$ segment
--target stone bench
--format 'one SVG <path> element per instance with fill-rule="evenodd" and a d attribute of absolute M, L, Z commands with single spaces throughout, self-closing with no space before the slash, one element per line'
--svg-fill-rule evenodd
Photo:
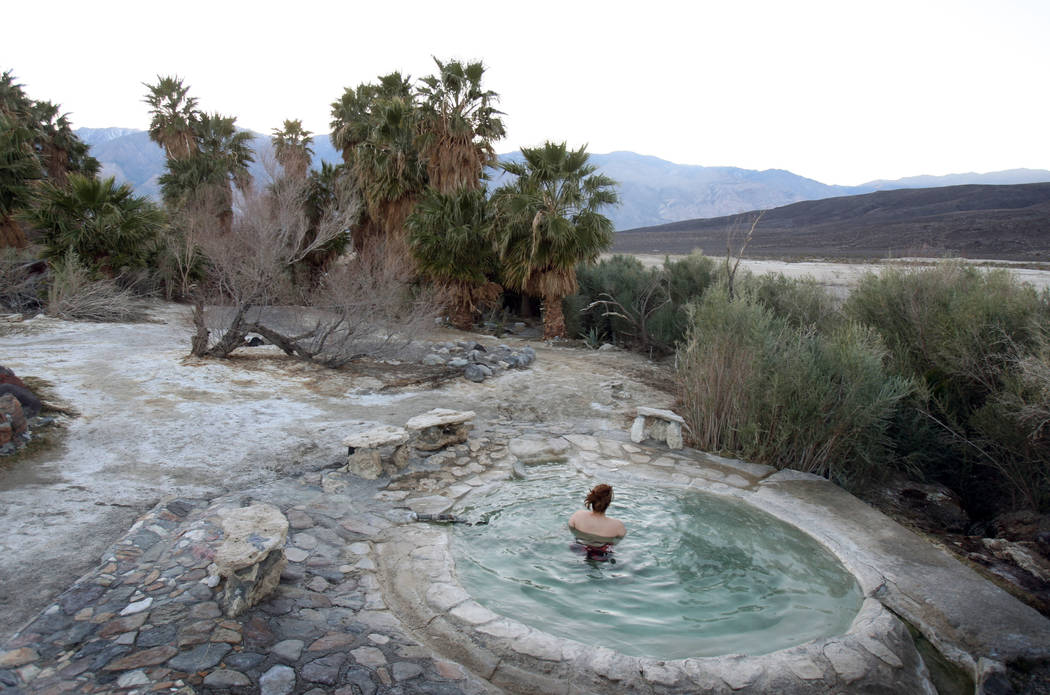
<path fill-rule="evenodd" d="M 255 503 L 245 507 L 232 507 L 219 509 L 216 522 L 223 530 L 223 540 L 214 553 L 214 570 L 225 583 L 219 596 L 224 613 L 231 618 L 242 614 L 267 596 L 279 583 L 281 574 L 287 564 L 284 549 L 289 524 L 283 513 L 274 505 L 263 503 Z"/>
<path fill-rule="evenodd" d="M 469 431 L 473 428 L 474 411 L 457 411 L 440 408 L 436 408 L 428 412 L 414 417 L 407 421 L 405 427 L 411 434 L 412 444 L 416 449 L 424 451 L 435 451 L 445 447 L 467 441 Z"/>
<path fill-rule="evenodd" d="M 393 446 L 394 450 L 389 462 L 395 470 L 403 469 L 407 464 L 409 451 L 407 445 L 410 438 L 408 431 L 404 428 L 388 425 L 377 425 L 362 428 L 344 438 L 343 444 L 348 447 L 348 456 L 345 470 L 368 480 L 376 480 L 383 471 L 383 461 L 380 449 Z"/>
<path fill-rule="evenodd" d="M 646 407 L 637 407 L 636 416 L 630 431 L 630 437 L 633 442 L 639 443 L 648 438 L 665 442 L 670 449 L 679 449 L 683 448 L 682 428 L 684 424 L 684 419 L 670 410 L 657 409 Z"/>

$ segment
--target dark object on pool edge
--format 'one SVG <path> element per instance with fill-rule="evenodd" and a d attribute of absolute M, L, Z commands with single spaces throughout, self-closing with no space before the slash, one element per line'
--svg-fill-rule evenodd
<path fill-rule="evenodd" d="M 480 525 L 487 525 L 488 519 L 483 519 L 476 522 L 470 522 L 465 519 L 449 514 L 443 513 L 441 514 L 418 514 L 416 520 L 422 522 L 461 524 L 465 524 L 469 526 Z"/>

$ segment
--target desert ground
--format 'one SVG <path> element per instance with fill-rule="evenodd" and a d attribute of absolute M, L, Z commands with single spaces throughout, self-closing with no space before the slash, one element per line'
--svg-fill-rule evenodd
<path fill-rule="evenodd" d="M 105 550 L 144 512 L 168 496 L 208 498 L 288 476 L 345 463 L 346 449 L 340 444 L 349 423 L 366 420 L 398 425 L 437 406 L 477 412 L 475 431 L 484 433 L 486 422 L 502 416 L 525 422 L 580 423 L 592 428 L 629 426 L 628 410 L 637 405 L 669 406 L 673 396 L 652 387 L 654 367 L 638 356 L 617 350 L 600 352 L 529 341 L 538 357 L 528 370 L 511 371 L 477 385 L 459 376 L 434 388 L 433 371 L 404 386 L 407 365 L 374 365 L 366 372 L 352 368 L 338 371 L 290 360 L 270 345 L 242 350 L 231 360 L 199 360 L 188 357 L 190 329 L 185 306 L 158 303 L 150 309 L 151 321 L 134 324 L 73 323 L 44 317 L 0 322 L 0 350 L 4 364 L 20 376 L 50 381 L 51 396 L 79 414 L 61 418 L 57 446 L 0 460 L 0 555 L 0 642 L 4 641 L 82 574 L 97 565 Z M 435 327 L 428 341 L 475 340 L 484 344 L 523 345 L 523 338 L 475 335 Z"/>

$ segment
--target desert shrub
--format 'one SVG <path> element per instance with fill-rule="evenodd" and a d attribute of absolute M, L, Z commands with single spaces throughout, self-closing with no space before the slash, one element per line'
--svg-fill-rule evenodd
<path fill-rule="evenodd" d="M 1004 379 L 1003 388 L 974 413 L 970 421 L 976 436 L 976 445 L 985 455 L 986 463 L 1003 477 L 1011 508 L 1046 509 L 1050 506 L 1050 337 L 1044 332 L 1036 339 L 1031 352 L 1018 354 Z"/>
<path fill-rule="evenodd" d="M 23 249 L 8 248 L 0 249 L 0 310 L 21 313 L 34 313 L 43 307 L 46 296 L 46 282 L 43 262 L 36 259 L 33 253 Z"/>
<path fill-rule="evenodd" d="M 68 320 L 81 320 L 101 322 L 140 321 L 144 315 L 137 305 L 134 293 L 119 286 L 114 280 L 106 278 L 98 279 L 83 265 L 75 254 L 69 252 L 65 257 L 52 263 L 46 314 Z"/>
<path fill-rule="evenodd" d="M 1050 305 L 1031 286 L 1018 282 L 1004 268 L 987 271 L 955 262 L 946 262 L 933 268 L 916 270 L 888 269 L 877 275 L 870 272 L 862 279 L 845 304 L 846 315 L 877 330 L 890 349 L 900 372 L 923 377 L 931 390 L 931 396 L 942 403 L 946 412 L 954 416 L 964 416 L 982 406 L 989 395 L 1001 389 L 1003 375 L 1018 349 L 1025 352 L 1034 342 L 1037 326 L 1050 317 Z"/>
<path fill-rule="evenodd" d="M 856 488 L 878 478 L 892 459 L 893 448 L 887 432 L 898 404 L 913 389 L 909 380 L 889 374 L 884 365 L 886 350 L 875 332 L 857 324 L 845 324 L 826 334 L 794 325 L 745 293 L 730 301 L 724 289 L 709 291 L 691 310 L 688 337 L 678 350 L 679 399 L 695 445 L 704 450 L 727 450 L 753 461 L 815 473 Z"/>
<path fill-rule="evenodd" d="M 1019 414 L 1038 400 L 1040 391 L 1033 387 L 1042 341 L 1040 328 L 1050 319 L 1050 298 L 1015 280 L 1005 269 L 986 271 L 952 261 L 925 270 L 892 269 L 865 276 L 844 305 L 846 315 L 877 330 L 891 352 L 891 364 L 899 375 L 921 381 L 920 397 L 897 418 L 893 433 L 901 455 L 915 473 L 946 484 L 961 495 L 973 514 L 988 515 L 1002 508 L 1047 503 L 1034 480 L 1046 479 L 1040 467 L 1040 448 L 1023 427 Z"/>
<path fill-rule="evenodd" d="M 771 273 L 759 275 L 747 273 L 737 279 L 741 286 L 740 290 L 752 296 L 754 300 L 770 309 L 775 315 L 784 317 L 794 327 L 812 326 L 823 331 L 833 330 L 841 321 L 840 301 L 830 293 L 812 277 L 805 277 L 797 279 L 788 278 L 782 273 Z"/>
<path fill-rule="evenodd" d="M 592 342 L 601 339 L 651 354 L 669 354 L 685 334 L 687 319 L 684 308 L 687 303 L 699 298 L 712 283 L 716 273 L 714 261 L 697 252 L 677 261 L 665 260 L 663 267 L 647 268 L 634 256 L 615 255 L 594 265 L 582 265 L 577 268 L 578 292 L 565 300 L 564 307 L 569 333 Z"/>

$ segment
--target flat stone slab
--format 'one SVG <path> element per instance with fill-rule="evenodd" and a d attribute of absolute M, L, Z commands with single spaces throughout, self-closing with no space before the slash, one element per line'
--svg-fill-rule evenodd
<path fill-rule="evenodd" d="M 361 429 L 348 435 L 342 442 L 344 446 L 356 448 L 379 448 L 387 446 L 395 446 L 405 444 L 409 439 L 409 434 L 405 428 L 388 425 L 380 425 Z"/>
<path fill-rule="evenodd" d="M 439 514 L 447 512 L 453 506 L 453 500 L 443 496 L 435 495 L 405 500 L 405 504 L 416 514 Z"/>
<path fill-rule="evenodd" d="M 681 424 L 685 423 L 684 418 L 669 410 L 639 406 L 636 410 L 636 416 L 661 419 L 670 422 L 675 422 Z"/>
<path fill-rule="evenodd" d="M 466 423 L 474 420 L 475 411 L 458 411 L 441 408 L 436 408 L 425 413 L 409 419 L 405 425 L 406 430 L 415 431 L 436 427 Z"/>

